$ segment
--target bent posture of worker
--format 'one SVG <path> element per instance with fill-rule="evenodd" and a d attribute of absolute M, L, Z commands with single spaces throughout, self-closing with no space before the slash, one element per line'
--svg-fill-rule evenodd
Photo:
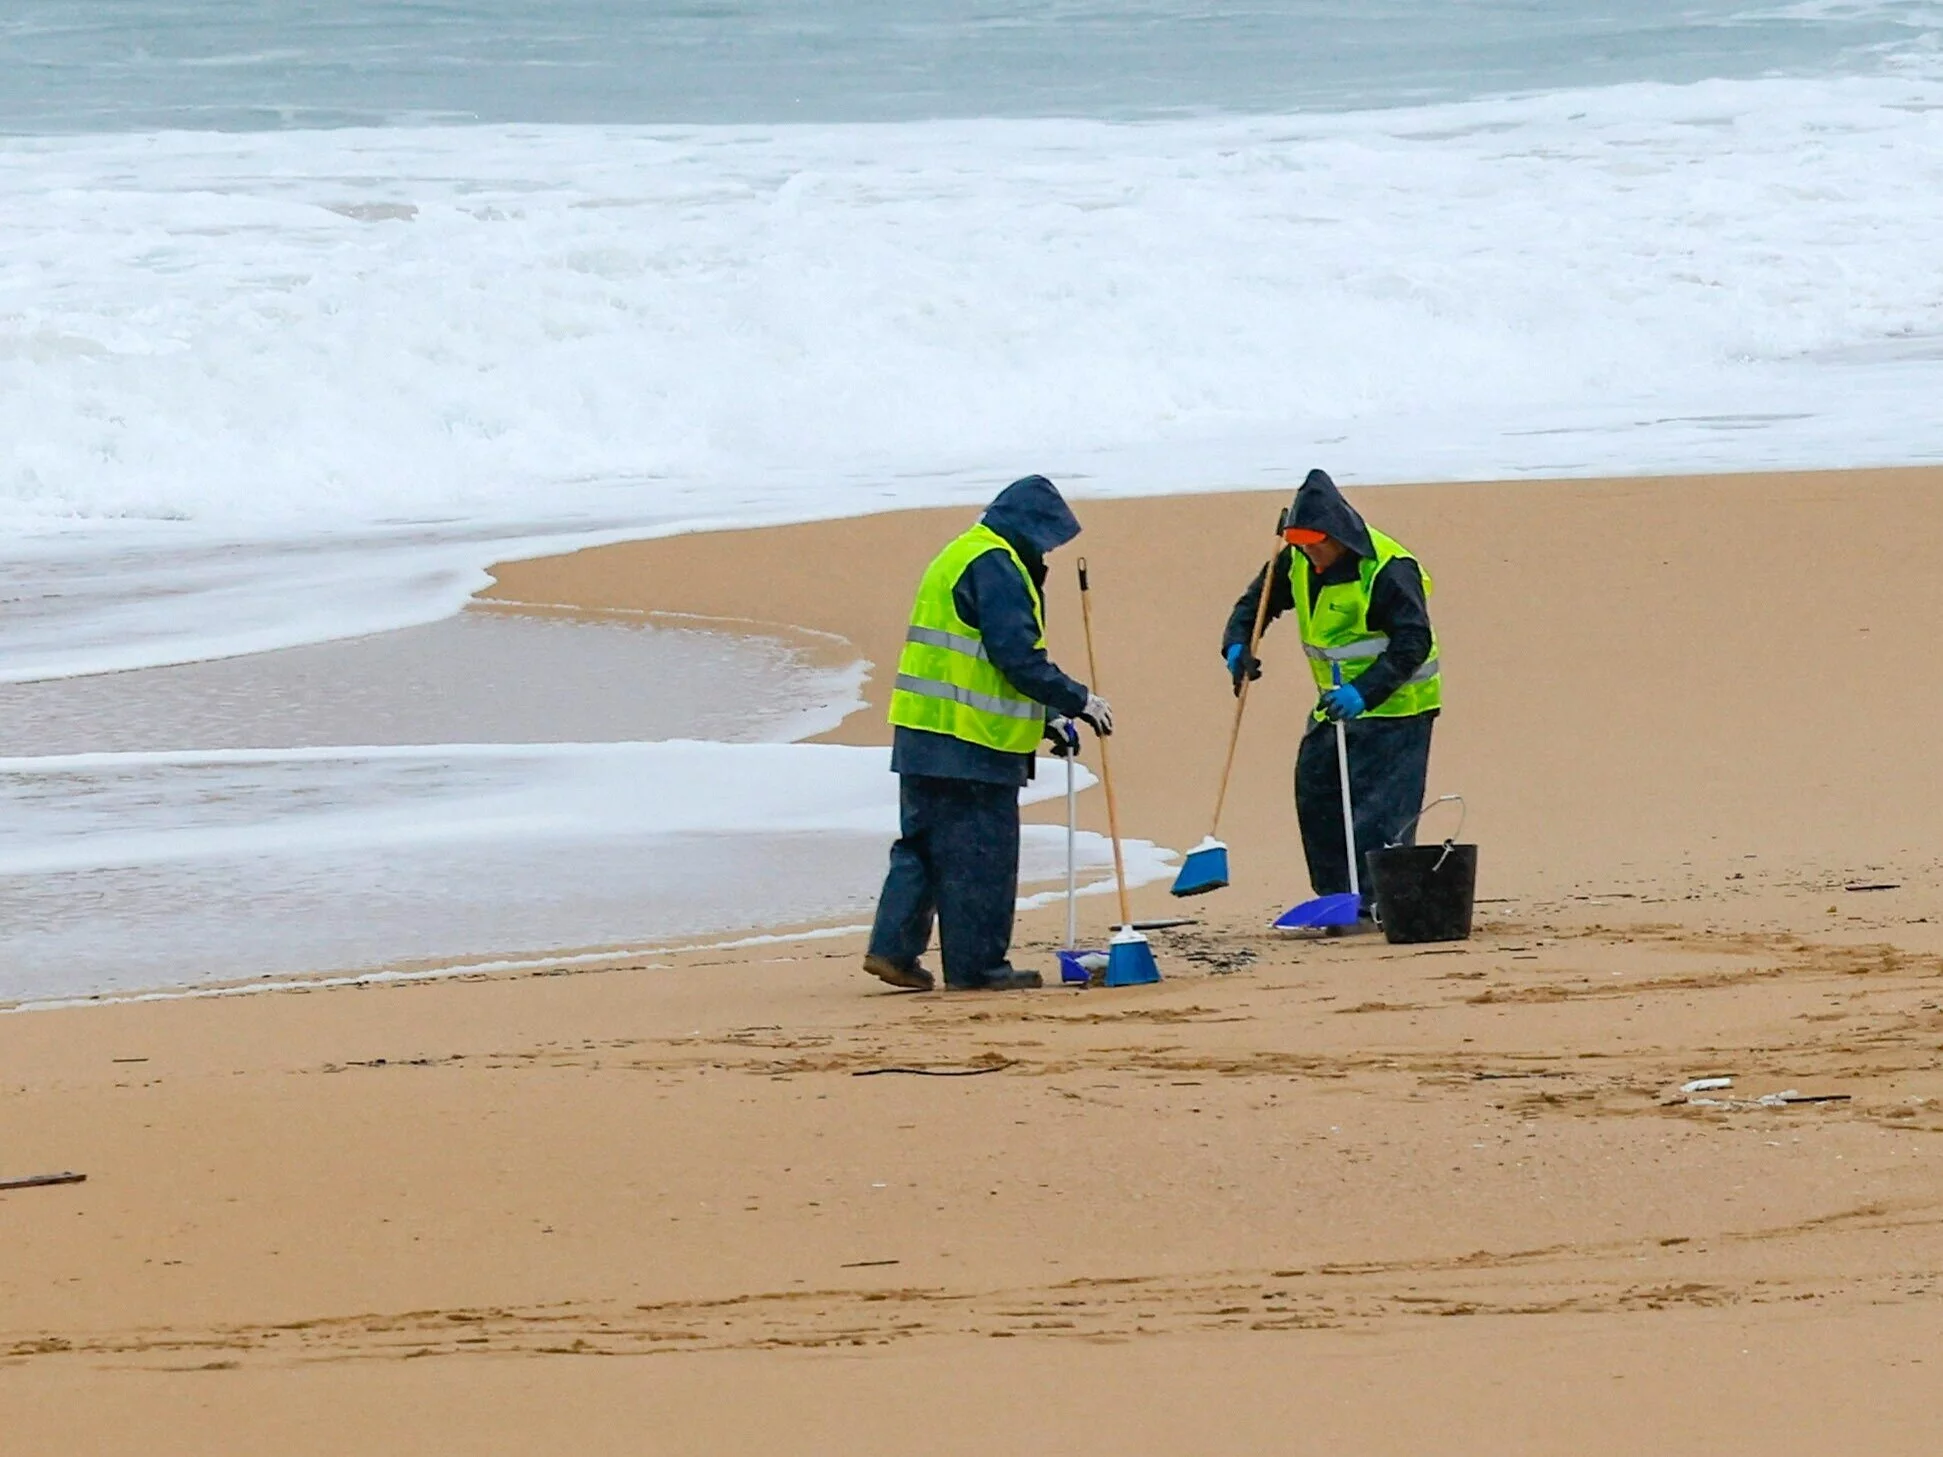
<path fill-rule="evenodd" d="M 1414 842 L 1415 820 L 1423 804 L 1433 724 L 1442 704 L 1437 640 L 1428 615 L 1429 575 L 1405 546 L 1368 526 L 1324 471 L 1312 469 L 1298 491 L 1285 523 L 1286 547 L 1238 599 L 1225 630 L 1222 649 L 1236 690 L 1263 670 L 1247 648 L 1264 586 L 1268 591 L 1267 622 L 1293 609 L 1320 696 L 1299 746 L 1295 779 L 1297 811 L 1311 884 L 1318 896 L 1346 893 L 1350 888 L 1334 721 L 1345 723 L 1356 853 Z M 1358 861 L 1363 917 L 1371 915 L 1369 879 Z"/>
<path fill-rule="evenodd" d="M 919 961 L 936 923 L 944 980 L 951 989 L 1013 990 L 1040 986 L 1040 975 L 1008 964 L 1019 871 L 1018 791 L 1032 776 L 1035 749 L 1046 738 L 1061 757 L 1079 749 L 1075 717 L 1103 735 L 1113 730 L 1109 705 L 1050 661 L 1045 648 L 1044 555 L 1076 538 L 1081 526 L 1051 481 L 1035 474 L 1008 485 L 972 527 L 940 551 L 920 580 L 891 698 L 889 718 L 894 727 L 892 768 L 900 777 L 901 835 L 893 846 L 865 960 L 865 970 L 896 987 L 928 991 L 936 980 Z"/>

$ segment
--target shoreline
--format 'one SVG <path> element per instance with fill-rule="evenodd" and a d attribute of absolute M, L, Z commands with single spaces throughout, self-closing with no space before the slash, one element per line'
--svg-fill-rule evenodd
<path fill-rule="evenodd" d="M 882 721 L 884 665 L 895 662 L 905 597 L 928 555 L 973 509 L 947 506 L 601 542 L 559 554 L 494 563 L 466 613 L 579 623 L 644 622 L 778 642 L 814 670 L 858 675 L 862 684 L 851 705 L 821 730 L 790 741 L 880 747 L 890 740 Z M 1850 471 L 1478 482 L 1396 483 L 1354 488 L 1352 493 L 1380 514 L 1392 502 L 1435 517 L 1454 493 L 1536 501 L 1542 509 L 1556 509 L 1561 498 L 1597 500 L 1695 491 L 1746 495 L 1830 488 L 1905 491 L 1938 476 L 1932 467 L 1899 467 Z M 619 963 L 703 944 L 681 934 L 613 947 L 492 948 L 426 960 L 412 955 L 272 977 L 270 985 L 406 975 L 465 975 L 483 964 Z M 1077 509 L 1115 533 L 1110 550 L 1126 545 L 1124 521 L 1159 516 L 1178 539 L 1192 517 L 1214 521 L 1216 535 L 1244 528 L 1252 512 L 1271 518 L 1284 493 L 1271 491 L 1205 491 L 1183 495 L 1080 498 Z M 1048 591 L 1054 652 L 1083 677 L 1070 576 L 1071 560 L 1099 538 L 1096 532 L 1055 557 Z M 895 555 L 899 568 L 872 573 L 860 590 L 856 573 L 818 573 L 817 562 L 841 559 L 847 537 L 862 532 L 873 553 Z M 710 936 L 828 933 L 843 917 L 792 924 L 758 917 Z M 1146 837 L 1181 848 L 1198 841 L 1208 826 L 1190 814 L 1168 813 L 1166 830 Z M 89 1002 L 196 989 L 173 982 L 53 1001 Z M 1238 783 L 1274 772 L 1264 767 L 1258 728 L 1238 765 Z M 1200 623 L 1209 637 L 1224 606 L 1218 592 L 1202 592 Z M 1128 831 L 1143 808 L 1142 775 L 1121 770 L 1131 802 Z M 1082 795 L 1082 826 L 1095 835 L 1105 831 L 1101 807 Z M 1061 807 L 1054 803 L 1024 811 L 1028 824 L 1054 822 Z M 1101 603 L 1103 656 L 1114 666 L 1107 605 Z M 1239 582 L 1252 565 L 1230 550 L 1227 576 Z M 1191 634 L 1173 633 L 1168 652 L 1188 660 Z M 1220 714 L 1199 713 L 1196 733 L 1221 731 Z M 1228 584 L 1204 569 L 1215 553 L 1201 551 L 1196 581 Z M 1285 681 L 1257 689 L 1258 703 L 1288 687 Z M 213 989 L 258 979 L 246 975 L 205 984 Z M 782 609 L 764 617 L 746 609 L 766 601 Z M 1482 894 L 1488 897 L 1494 859 L 1486 856 Z M 1201 709 L 1220 701 L 1200 686 Z M 1152 613 L 1136 625 L 1137 636 L 1151 631 Z M 1254 714 L 1286 716 L 1287 703 Z M 1250 814 L 1239 801 L 1229 813 Z"/>
<path fill-rule="evenodd" d="M 1920 671 L 1943 566 L 1943 471 L 1349 492 L 1432 569 L 1449 686 L 1431 791 L 1465 790 L 1485 869 L 1476 935 L 1460 946 L 1305 940 L 1265 930 L 1299 872 L 1286 776 L 1305 675 L 1281 625 L 1245 726 L 1229 821 L 1233 887 L 1183 904 L 1156 883 L 1135 893 L 1135 916 L 1184 905 L 1199 923 L 1154 935 L 1165 982 L 1115 991 L 897 995 L 861 974 L 859 935 L 676 950 L 598 971 L 570 967 L 0 1016 L 0 1178 L 72 1168 L 86 1184 L 0 1195 L 0 1395 L 23 1453 L 137 1453 L 178 1429 L 202 1452 L 450 1451 L 975 1453 L 1028 1443 L 1169 1457 L 1189 1450 L 1627 1456 L 1649 1449 L 1925 1457 L 1943 1438 L 1926 1352 L 1943 1333 L 1943 918 L 1930 733 L 1938 692 Z M 1081 503 L 1127 828 L 1168 844 L 1200 837 L 1233 703 L 1213 643 L 1282 493 Z M 914 573 L 961 511 L 642 544 L 505 569 L 507 593 L 556 573 L 597 603 L 690 595 L 694 611 L 755 595 L 819 631 L 852 626 L 873 663 L 901 632 Z M 1079 662 L 1069 551 L 1053 558 L 1052 651 Z M 1020 917 L 1020 965 L 1047 965 L 1060 918 L 1053 907 Z M 1859 683 L 1873 699 L 1861 756 L 1844 706 Z M 1084 935 L 1111 920 L 1110 897 L 1081 903 Z M 1911 550 L 1881 570 L 1886 536 Z"/>
<path fill-rule="evenodd" d="M 814 671 L 859 676 L 851 705 L 818 731 L 790 741 L 874 747 L 889 744 L 882 718 L 884 664 L 895 663 L 903 597 L 936 543 L 973 512 L 948 506 L 595 543 L 561 554 L 495 563 L 464 611 L 485 616 L 579 623 L 642 622 L 776 642 Z M 1743 496 L 1829 488 L 1906 491 L 1936 477 L 1932 467 L 1900 467 L 1842 472 L 1742 473 L 1733 475 L 1383 484 L 1352 489 L 1379 513 L 1391 502 L 1436 517 L 1454 492 L 1528 500 L 1555 511 L 1561 498 L 1596 500 L 1697 491 Z M 411 956 L 286 973 L 265 985 L 408 975 L 469 975 L 478 965 L 616 964 L 704 944 L 682 934 L 610 947 L 493 948 L 430 958 Z M 1110 550 L 1126 544 L 1124 521 L 1160 516 L 1178 539 L 1189 517 L 1212 520 L 1218 535 L 1244 525 L 1251 512 L 1271 517 L 1283 494 L 1270 491 L 1206 491 L 1184 495 L 1081 498 L 1077 507 L 1115 533 Z M 1066 569 L 1096 536 L 1083 536 L 1075 547 L 1055 556 L 1048 590 L 1053 648 L 1076 671 L 1085 667 L 1073 630 L 1076 613 Z M 873 573 L 861 593 L 856 574 L 819 574 L 816 562 L 841 558 L 843 541 L 857 532 L 872 541 L 871 552 L 897 556 L 900 569 Z M 162 983 L 90 996 L 21 999 L 12 1008 L 47 1000 L 82 1003 L 258 982 L 247 974 L 205 984 Z M 707 936 L 829 933 L 844 917 L 796 923 L 756 918 Z M 1146 837 L 1179 847 L 1198 842 L 1207 824 L 1171 812 L 1166 830 Z M 1105 831 L 1101 808 L 1082 795 L 1082 826 L 1093 835 Z M 1204 593 L 1200 619 L 1206 631 L 1222 607 L 1218 593 Z M 1060 806 L 1025 809 L 1027 823 L 1056 822 Z M 1131 790 L 1130 827 L 1143 808 L 1142 774 Z M 1250 565 L 1229 551 L 1228 576 L 1245 575 Z M 1203 711 L 1196 731 L 1203 735 L 1223 727 Z M 745 609 L 763 601 L 783 609 L 765 617 Z M 1177 632 L 1167 649 L 1185 660 L 1190 654 Z M 1495 865 L 1486 857 L 1484 895 Z M 1257 689 L 1263 701 L 1284 684 Z M 1258 742 L 1254 777 L 1264 774 Z M 1152 614 L 1135 631 L 1151 631 Z M 792 561 L 810 569 L 791 574 Z"/>

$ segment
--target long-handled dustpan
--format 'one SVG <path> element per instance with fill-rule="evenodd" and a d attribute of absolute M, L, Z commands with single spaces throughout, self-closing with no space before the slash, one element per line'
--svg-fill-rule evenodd
<path fill-rule="evenodd" d="M 1077 816 L 1075 753 L 1065 755 L 1067 821 L 1066 826 L 1066 920 L 1063 946 L 1057 954 L 1062 983 L 1084 985 L 1089 984 L 1093 970 L 1104 970 L 1108 958 L 1105 953 L 1094 950 L 1080 950 L 1077 946 L 1077 876 L 1076 853 Z"/>
<path fill-rule="evenodd" d="M 1314 898 L 1292 907 L 1273 923 L 1275 929 L 1309 929 L 1354 926 L 1361 916 L 1361 894 L 1347 749 L 1347 735 L 1344 720 L 1337 719 L 1334 725 L 1337 743 L 1341 802 L 1350 886 L 1350 892 Z M 1332 676 L 1336 687 L 1342 683 L 1340 666 L 1332 663 Z"/>
<path fill-rule="evenodd" d="M 1101 776 L 1107 804 L 1121 923 L 1110 943 L 1105 980 L 1107 987 L 1159 982 L 1161 975 L 1146 936 L 1133 929 L 1130 910 L 1109 753 L 1110 735 L 1098 738 L 1101 760 Z M 1100 684 L 1091 626 L 1088 570 L 1084 557 L 1078 562 L 1078 576 L 1090 675 L 1095 694 L 1099 692 Z"/>
<path fill-rule="evenodd" d="M 1252 678 L 1246 671 L 1239 681 L 1233 724 L 1208 836 L 1188 852 L 1170 890 L 1176 898 L 1211 892 L 1229 885 L 1228 846 L 1219 839 L 1219 827 Z M 1278 544 L 1262 574 L 1260 595 L 1246 651 L 1251 662 L 1255 658 L 1264 626 L 1275 566 L 1281 551 L 1280 533 L 1287 516 L 1286 507 L 1278 520 Z"/>

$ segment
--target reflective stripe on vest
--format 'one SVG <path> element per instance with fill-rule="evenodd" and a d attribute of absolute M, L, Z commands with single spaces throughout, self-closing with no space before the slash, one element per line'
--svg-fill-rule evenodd
<path fill-rule="evenodd" d="M 1015 718 L 1029 718 L 1042 725 L 1044 718 L 1044 708 L 1032 700 L 1018 701 L 1006 700 L 950 684 L 899 674 L 895 681 L 895 690 L 964 704 L 984 712 Z M 1035 728 L 1034 745 L 1042 735 Z"/>
<path fill-rule="evenodd" d="M 915 599 L 890 700 L 889 719 L 891 724 L 939 733 L 1002 752 L 1032 753 L 1043 735 L 1044 706 L 1018 691 L 989 659 L 979 630 L 958 616 L 953 589 L 973 562 L 992 551 L 1003 551 L 1018 570 L 1033 604 L 1040 648 L 1044 646 L 1044 602 L 1017 552 L 999 535 L 979 523 L 949 544 L 927 567 Z"/>
<path fill-rule="evenodd" d="M 907 629 L 906 641 L 944 648 L 983 660 L 989 660 L 982 641 L 978 638 L 920 626 L 912 626 Z"/>
<path fill-rule="evenodd" d="M 1417 560 L 1400 542 L 1372 529 L 1370 534 L 1376 557 L 1361 560 L 1355 580 L 1320 588 L 1312 605 L 1309 592 L 1313 570 L 1300 552 L 1292 554 L 1290 575 L 1304 647 L 1319 691 L 1333 687 L 1333 670 L 1340 668 L 1345 683 L 1353 682 L 1390 647 L 1387 635 L 1369 630 L 1367 616 L 1375 576 L 1394 559 Z M 1441 707 L 1440 653 L 1433 627 L 1431 651 L 1425 662 L 1383 702 L 1365 711 L 1372 717 L 1408 717 Z M 1418 564 L 1427 598 L 1433 589 L 1431 575 Z"/>
<path fill-rule="evenodd" d="M 1353 644 L 1328 648 L 1305 644 L 1304 651 L 1307 656 L 1322 663 L 1373 660 L 1380 657 L 1389 647 L 1389 637 L 1380 635 Z M 1411 683 L 1427 682 L 1439 674 L 1439 659 L 1433 655 L 1405 682 Z M 1329 677 L 1333 687 L 1333 675 Z"/>

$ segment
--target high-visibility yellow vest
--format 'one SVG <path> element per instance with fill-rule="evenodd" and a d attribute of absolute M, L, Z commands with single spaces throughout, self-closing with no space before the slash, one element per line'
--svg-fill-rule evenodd
<path fill-rule="evenodd" d="M 1355 580 L 1320 588 L 1311 607 L 1310 583 L 1314 570 L 1299 549 L 1291 553 L 1290 577 L 1304 648 L 1319 688 L 1326 691 L 1334 682 L 1332 667 L 1340 665 L 1344 683 L 1351 683 L 1388 649 L 1389 638 L 1369 628 L 1367 618 L 1375 576 L 1392 560 L 1416 558 L 1397 541 L 1373 529 L 1369 532 L 1377 555 L 1362 559 Z M 1439 651 L 1434 629 L 1430 653 L 1423 665 L 1380 704 L 1365 711 L 1369 717 L 1406 717 L 1441 707 Z M 1433 589 L 1430 574 L 1418 562 L 1426 599 Z"/>
<path fill-rule="evenodd" d="M 1003 537 L 980 523 L 953 541 L 929 564 L 918 588 L 890 702 L 889 721 L 894 725 L 936 732 L 1002 752 L 1032 753 L 1043 736 L 1046 708 L 1015 689 L 986 655 L 981 633 L 957 614 L 952 592 L 973 560 L 994 549 L 1006 552 L 1029 590 L 1039 631 L 1037 646 L 1044 647 L 1044 601 L 1018 553 Z"/>

